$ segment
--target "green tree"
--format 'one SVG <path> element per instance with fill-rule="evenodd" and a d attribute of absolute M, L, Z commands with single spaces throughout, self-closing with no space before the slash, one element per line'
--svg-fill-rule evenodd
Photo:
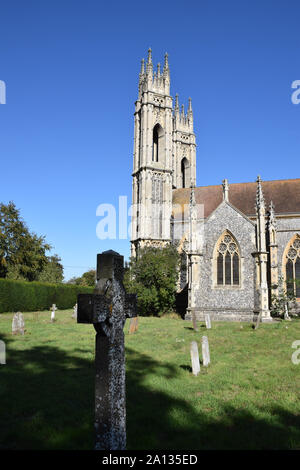
<path fill-rule="evenodd" d="M 61 283 L 63 280 L 63 267 L 61 263 L 61 258 L 56 254 L 52 256 L 47 257 L 48 262 L 47 263 L 44 267 L 40 274 L 39 273 L 38 279 L 40 282 L 57 283 Z"/>
<path fill-rule="evenodd" d="M 139 315 L 147 316 L 159 316 L 174 309 L 176 288 L 178 276 L 179 260 L 180 258 L 175 246 L 169 245 L 164 248 L 147 247 L 140 250 L 138 258 L 131 258 L 129 270 L 125 269 L 124 280 L 124 285 L 128 293 L 137 293 Z"/>
<path fill-rule="evenodd" d="M 82 274 L 84 275 L 80 276 L 82 277 L 72 277 L 68 282 L 68 284 L 72 284 L 80 286 L 90 287 L 94 287 L 95 286 L 96 278 L 96 271 L 93 269 L 92 269 Z"/>
<path fill-rule="evenodd" d="M 16 279 L 24 279 L 30 281 L 36 280 L 48 262 L 45 252 L 51 249 L 51 246 L 45 241 L 45 237 L 36 235 L 35 233 L 31 233 L 25 223 L 20 216 L 20 212 L 12 201 L 7 205 L 0 203 L 0 277 L 4 278 L 8 277 Z"/>

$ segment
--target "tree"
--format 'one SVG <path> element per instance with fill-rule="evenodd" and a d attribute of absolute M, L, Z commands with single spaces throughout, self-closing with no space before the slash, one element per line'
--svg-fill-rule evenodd
<path fill-rule="evenodd" d="M 30 233 L 27 226 L 20 216 L 20 212 L 12 201 L 7 205 L 0 203 L 0 277 L 8 277 L 16 279 L 24 279 L 30 281 L 36 280 L 48 262 L 45 252 L 51 249 L 51 246 L 45 241 L 45 237 L 36 235 L 35 233 Z"/>
<path fill-rule="evenodd" d="M 61 263 L 61 258 L 56 254 L 52 256 L 47 257 L 48 262 L 47 263 L 41 272 L 38 277 L 39 282 L 56 283 L 61 283 L 63 280 L 63 267 Z"/>
<path fill-rule="evenodd" d="M 278 295 L 271 295 L 271 312 L 272 316 L 285 318 L 286 313 L 289 315 L 292 304 L 296 299 L 294 292 L 294 281 L 298 285 L 298 280 L 288 279 L 286 282 L 286 287 L 282 277 L 283 276 L 279 276 L 278 286 L 277 284 L 272 287 L 278 288 Z"/>
<path fill-rule="evenodd" d="M 84 275 L 80 276 L 82 277 L 72 277 L 68 282 L 68 284 L 72 284 L 77 285 L 89 287 L 88 286 L 94 287 L 95 286 L 96 278 L 96 271 L 93 269 L 92 269 L 82 274 Z"/>
<path fill-rule="evenodd" d="M 137 293 L 138 305 L 138 310 L 140 315 L 148 316 L 150 315 L 159 316 L 172 310 L 174 306 L 177 280 L 178 279 L 179 255 L 175 247 L 170 245 L 164 248 L 147 247 L 140 250 L 138 258 L 131 258 L 129 270 L 125 270 L 124 281 L 124 285 L 128 293 Z"/>

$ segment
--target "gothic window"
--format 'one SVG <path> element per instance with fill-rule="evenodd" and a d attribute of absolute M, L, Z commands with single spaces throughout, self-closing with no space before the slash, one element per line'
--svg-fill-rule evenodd
<path fill-rule="evenodd" d="M 184 157 L 181 161 L 181 180 L 182 178 L 181 184 L 182 182 L 182 188 L 185 188 L 189 186 L 189 161 Z"/>
<path fill-rule="evenodd" d="M 287 289 L 293 293 L 296 297 L 300 297 L 300 237 L 297 235 L 293 241 L 289 243 L 285 261 L 285 274 L 287 286 Z M 296 283 L 296 280 L 299 281 L 299 283 Z"/>
<path fill-rule="evenodd" d="M 162 145 L 163 131 L 162 127 L 158 124 L 157 123 L 153 129 L 153 138 L 152 157 L 152 161 L 157 162 L 159 161 L 162 149 Z"/>
<path fill-rule="evenodd" d="M 236 241 L 232 235 L 227 232 L 221 237 L 217 245 L 216 254 L 216 265 L 217 273 L 216 277 L 217 285 L 230 286 L 238 286 L 240 283 L 240 258 L 238 246 Z"/>

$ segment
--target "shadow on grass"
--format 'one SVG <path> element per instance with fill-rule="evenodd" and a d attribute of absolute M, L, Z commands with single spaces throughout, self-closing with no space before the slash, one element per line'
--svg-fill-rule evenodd
<path fill-rule="evenodd" d="M 77 357 L 55 347 L 46 345 L 22 351 L 14 350 L 5 366 L 1 366 L 0 399 L 0 449 L 93 449 L 94 366 L 93 361 Z M 146 383 L 150 375 L 162 377 L 166 380 L 171 380 L 181 373 L 179 367 L 154 361 L 151 357 L 126 348 L 127 372 L 126 376 L 127 388 L 127 449 L 179 449 L 286 449 L 299 447 L 300 437 L 300 418 L 277 406 L 272 409 L 273 418 L 272 422 L 257 418 L 247 411 L 225 406 L 215 419 L 204 410 L 199 413 L 185 400 L 176 398 Z M 5 340 L 8 350 L 10 340 L 8 336 Z"/>

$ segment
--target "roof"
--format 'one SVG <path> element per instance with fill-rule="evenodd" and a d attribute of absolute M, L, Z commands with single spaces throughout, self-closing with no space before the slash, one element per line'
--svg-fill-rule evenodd
<path fill-rule="evenodd" d="M 262 187 L 267 210 L 272 199 L 275 209 L 275 215 L 286 214 L 300 214 L 300 178 L 297 179 L 262 181 Z M 250 217 L 255 215 L 255 207 L 257 182 L 250 182 L 248 183 L 237 183 L 229 184 L 229 202 L 247 216 Z M 195 188 L 195 194 L 196 204 L 204 204 L 204 218 L 208 217 L 219 205 L 223 200 L 223 191 L 221 183 L 220 185 L 204 186 Z M 183 205 L 189 205 L 190 197 L 190 188 L 173 189 L 173 205 L 178 204 L 182 207 L 173 208 L 174 218 L 183 212 Z"/>

